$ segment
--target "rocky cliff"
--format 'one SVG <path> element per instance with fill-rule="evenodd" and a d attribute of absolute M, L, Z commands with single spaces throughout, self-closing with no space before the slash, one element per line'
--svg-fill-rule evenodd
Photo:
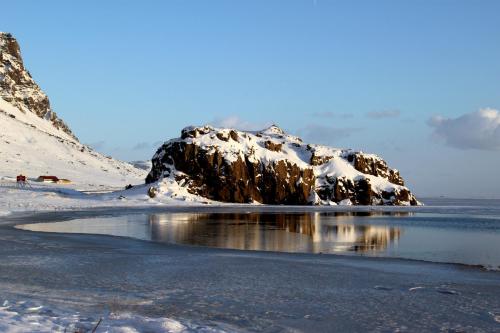
<path fill-rule="evenodd" d="M 287 134 L 275 125 L 259 132 L 248 132 L 205 126 L 201 127 L 188 127 L 182 130 L 181 137 L 167 142 L 158 149 L 152 160 L 152 168 L 146 179 L 146 183 L 158 182 L 161 189 L 161 183 L 183 187 L 191 194 L 222 202 L 306 205 L 314 204 L 335 205 L 415 205 L 419 204 L 415 197 L 404 185 L 404 181 L 397 170 L 389 168 L 381 158 L 372 154 L 305 143 L 300 138 Z"/>
<path fill-rule="evenodd" d="M 51 110 L 49 98 L 38 86 L 24 66 L 18 42 L 11 34 L 0 32 L 0 97 L 23 112 L 31 112 L 44 119 L 51 121 L 54 127 L 63 131 L 72 137 L 76 140 L 76 138 L 66 124 Z"/>

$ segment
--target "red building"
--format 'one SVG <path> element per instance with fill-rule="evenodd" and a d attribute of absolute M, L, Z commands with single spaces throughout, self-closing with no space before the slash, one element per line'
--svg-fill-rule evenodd
<path fill-rule="evenodd" d="M 59 180 L 59 178 L 55 176 L 47 176 L 49 175 L 44 176 L 42 175 L 43 176 L 39 176 L 37 180 L 41 182 L 46 182 L 57 183 Z"/>

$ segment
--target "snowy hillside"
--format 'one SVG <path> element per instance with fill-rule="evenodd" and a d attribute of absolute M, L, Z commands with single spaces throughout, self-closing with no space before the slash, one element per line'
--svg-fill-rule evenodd
<path fill-rule="evenodd" d="M 8 181 L 14 179 L 19 174 L 24 174 L 33 179 L 41 175 L 53 175 L 57 177 L 71 180 L 73 184 L 68 186 L 83 189 L 99 189 L 113 187 L 122 187 L 130 183 L 135 184 L 143 182 L 146 175 L 146 171 L 136 168 L 130 164 L 118 161 L 95 152 L 91 148 L 80 143 L 66 124 L 51 109 L 49 99 L 36 83 L 24 66 L 18 43 L 10 34 L 0 32 L 0 180 Z"/>
<path fill-rule="evenodd" d="M 287 134 L 275 125 L 259 132 L 245 132 L 232 129 L 204 126 L 202 127 L 188 127 L 182 130 L 181 137 L 167 142 L 159 148 L 152 161 L 153 167 L 147 178 L 148 183 L 158 182 L 158 192 L 165 192 L 171 196 L 173 188 L 179 187 L 192 194 L 218 201 L 244 203 L 288 204 L 365 205 L 417 205 L 418 201 L 406 187 L 398 171 L 387 166 L 386 162 L 376 155 L 344 149 L 339 149 L 318 145 L 304 143 L 300 138 Z"/>
<path fill-rule="evenodd" d="M 135 184 L 142 183 L 146 174 L 144 170 L 138 169 L 127 163 L 121 162 L 97 153 L 87 146 L 83 145 L 63 131 L 56 128 L 48 121 L 28 112 L 24 113 L 0 98 L 0 177 L 14 178 L 21 173 L 33 178 L 43 175 L 54 175 L 60 178 L 67 178 L 74 182 L 79 189 L 97 189 L 101 187 L 122 187 L 129 183 Z"/>

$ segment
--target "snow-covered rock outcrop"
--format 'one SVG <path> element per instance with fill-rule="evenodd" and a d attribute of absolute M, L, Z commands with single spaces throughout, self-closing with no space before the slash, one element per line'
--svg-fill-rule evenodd
<path fill-rule="evenodd" d="M 158 182 L 159 190 L 174 186 L 182 188 L 190 194 L 217 201 L 243 203 L 285 204 L 370 205 L 419 205 L 413 194 L 404 186 L 404 182 L 397 170 L 389 168 L 386 163 L 378 156 L 355 151 L 305 143 L 298 137 L 287 134 L 275 125 L 259 132 L 249 132 L 204 126 L 183 128 L 181 137 L 166 142 L 157 151 L 152 160 L 152 168 L 146 179 L 146 183 Z"/>
<path fill-rule="evenodd" d="M 30 112 L 35 114 L 39 117 L 50 121 L 54 127 L 60 129 L 72 137 L 75 137 L 68 126 L 51 110 L 49 98 L 38 86 L 24 66 L 23 59 L 22 59 L 19 45 L 15 38 L 9 33 L 0 32 L 0 97 L 23 112 Z"/>

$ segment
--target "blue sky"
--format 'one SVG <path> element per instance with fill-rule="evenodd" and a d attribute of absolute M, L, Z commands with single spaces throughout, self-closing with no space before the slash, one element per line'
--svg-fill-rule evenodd
<path fill-rule="evenodd" d="M 54 110 L 67 121 L 80 140 L 105 153 L 127 160 L 151 158 L 159 142 L 178 136 L 182 127 L 193 124 L 233 124 L 240 127 L 253 128 L 274 123 L 293 133 L 302 135 L 305 140 L 377 153 L 401 171 L 409 186 L 419 195 L 475 196 L 500 197 L 500 125 L 494 112 L 500 108 L 500 1 L 271 1 L 52 1 L 33 1 L 10 1 L 4 4 L 0 30 L 10 32 L 19 40 L 26 66 L 50 98 Z M 492 108 L 490 113 L 478 113 L 483 108 Z"/>

